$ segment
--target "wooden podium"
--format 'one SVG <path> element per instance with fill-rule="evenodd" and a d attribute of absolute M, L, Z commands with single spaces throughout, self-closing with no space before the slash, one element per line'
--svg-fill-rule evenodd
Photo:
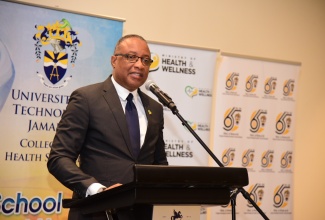
<path fill-rule="evenodd" d="M 81 209 L 83 214 L 87 214 L 110 210 L 114 211 L 120 208 L 127 207 L 137 204 L 170 205 L 227 205 L 230 201 L 230 194 L 232 189 L 239 188 L 248 185 L 248 174 L 245 168 L 209 167 L 178 166 L 134 165 L 134 181 L 101 193 L 81 199 L 63 199 L 63 208 L 77 208 Z"/>

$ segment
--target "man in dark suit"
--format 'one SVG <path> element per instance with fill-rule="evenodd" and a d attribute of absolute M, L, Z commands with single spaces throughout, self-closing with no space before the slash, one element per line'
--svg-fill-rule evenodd
<path fill-rule="evenodd" d="M 73 191 L 73 198 L 83 198 L 120 185 L 132 182 L 134 177 L 133 168 L 134 164 L 163 165 L 168 165 L 164 147 L 163 132 L 164 121 L 162 106 L 138 89 L 147 80 L 150 65 L 152 61 L 150 51 L 146 41 L 140 35 L 128 35 L 121 38 L 116 45 L 114 54 L 111 58 L 111 64 L 113 68 L 112 74 L 104 82 L 80 88 L 72 93 L 67 107 L 58 125 L 47 165 L 50 173 L 56 177 L 61 183 Z M 139 154 L 135 155 L 132 149 L 133 141 L 125 114 L 126 99 L 129 93 L 133 93 L 133 102 L 136 107 L 139 121 L 140 133 L 139 141 L 141 148 Z M 152 206 L 134 206 L 117 212 L 114 218 L 120 220 L 148 220 L 152 218 Z M 93 215 L 82 215 L 79 209 L 70 209 L 69 219 L 107 219 L 106 213 L 97 213 Z M 78 158 L 80 163 L 77 167 L 76 162 Z"/>

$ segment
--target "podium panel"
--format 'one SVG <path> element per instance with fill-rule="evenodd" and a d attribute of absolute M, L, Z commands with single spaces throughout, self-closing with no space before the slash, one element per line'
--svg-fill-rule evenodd
<path fill-rule="evenodd" d="M 63 199 L 63 208 L 78 208 L 82 210 L 83 214 L 88 214 L 108 210 L 114 210 L 138 204 L 169 205 L 173 204 L 184 205 L 227 205 L 230 201 L 230 191 L 235 188 L 248 185 L 248 176 L 246 168 L 229 168 L 207 167 L 162 166 L 146 165 L 135 165 L 134 170 L 135 173 L 134 182 L 126 184 L 83 199 Z"/>
<path fill-rule="evenodd" d="M 199 206 L 181 206 L 177 205 L 172 206 L 156 205 L 153 210 L 153 215 L 152 219 L 157 220 L 168 220 L 173 219 L 178 220 L 176 219 L 187 220 L 199 220 L 200 218 L 200 213 L 201 207 Z"/>

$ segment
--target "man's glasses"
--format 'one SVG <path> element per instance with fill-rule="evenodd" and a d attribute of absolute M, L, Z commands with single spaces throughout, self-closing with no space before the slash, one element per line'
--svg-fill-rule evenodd
<path fill-rule="evenodd" d="M 153 61 L 154 60 L 152 60 L 148 57 L 140 57 L 133 54 L 116 54 L 113 56 L 121 56 L 127 59 L 128 61 L 128 62 L 132 63 L 136 63 L 138 60 L 140 58 L 143 65 L 146 66 L 150 66 Z"/>

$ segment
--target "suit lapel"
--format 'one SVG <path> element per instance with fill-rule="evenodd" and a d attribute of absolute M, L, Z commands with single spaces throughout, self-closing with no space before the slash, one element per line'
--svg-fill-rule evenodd
<path fill-rule="evenodd" d="M 108 79 L 104 81 L 104 83 L 103 96 L 109 106 L 116 121 L 119 127 L 121 133 L 128 148 L 130 155 L 132 155 L 131 150 L 131 146 L 126 119 L 125 116 L 119 97 L 115 88 L 111 80 L 110 76 Z"/>
<path fill-rule="evenodd" d="M 148 97 L 139 89 L 138 88 L 138 93 L 140 97 L 144 108 L 148 123 L 147 128 L 147 129 L 143 145 L 142 147 L 145 147 L 146 145 L 147 136 L 148 137 L 150 137 L 151 133 L 150 130 L 151 132 L 152 120 L 153 120 L 152 117 L 153 117 L 152 113 L 153 113 L 150 105 Z M 142 150 L 141 148 L 140 155 Z"/>

